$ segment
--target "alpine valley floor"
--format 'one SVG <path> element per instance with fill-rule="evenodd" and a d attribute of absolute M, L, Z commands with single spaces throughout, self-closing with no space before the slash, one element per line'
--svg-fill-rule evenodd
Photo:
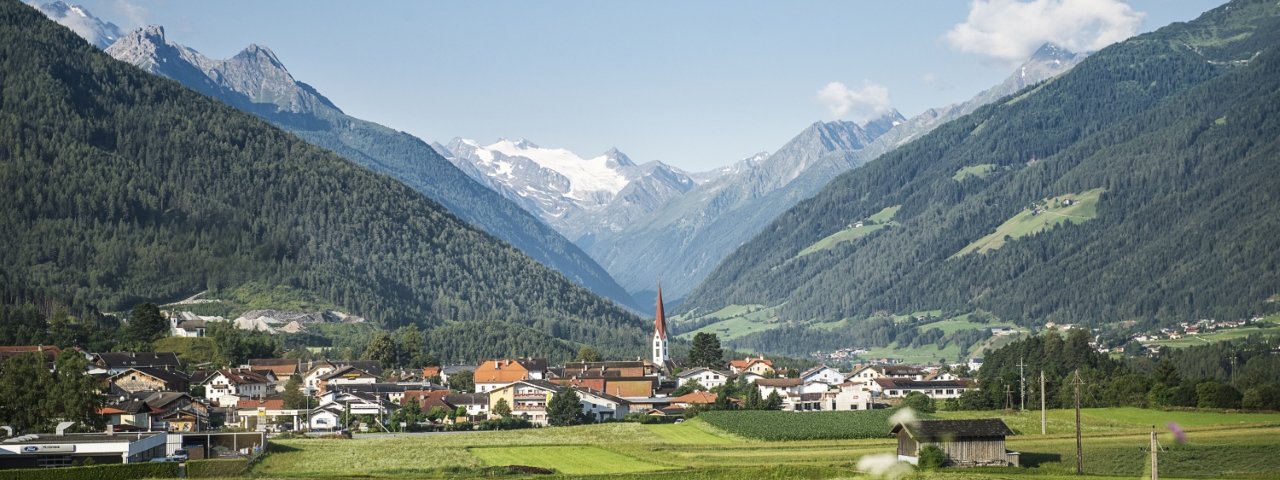
<path fill-rule="evenodd" d="M 861 457 L 893 454 L 895 442 L 892 438 L 771 442 L 745 439 L 696 419 L 682 424 L 654 425 L 622 423 L 512 431 L 389 436 L 357 435 L 355 440 L 287 439 L 274 441 L 272 452 L 248 473 L 253 478 L 477 478 L 737 479 L 742 478 L 784 479 L 875 478 L 856 469 Z M 1218 412 L 1117 409 L 1084 409 L 1084 461 L 1087 478 L 1148 478 L 1150 465 L 1148 442 L 1153 425 L 1159 432 L 1161 478 L 1280 478 L 1280 465 L 1273 454 L 1280 445 L 1280 413 L 1251 414 Z M 1073 411 L 1052 409 L 1048 416 L 1048 435 L 1039 435 L 1040 412 L 939 412 L 937 418 L 1002 417 L 1018 434 L 1008 438 L 1007 448 L 1022 453 L 1022 468 L 950 469 L 934 472 L 907 472 L 903 478 L 938 479 L 985 479 L 1018 478 L 1051 479 L 1082 478 L 1074 475 Z M 520 465 L 555 470 L 555 475 L 507 474 L 501 466 Z M 1186 431 L 1186 442 L 1178 443 L 1169 432 L 1169 423 L 1175 423 Z"/>

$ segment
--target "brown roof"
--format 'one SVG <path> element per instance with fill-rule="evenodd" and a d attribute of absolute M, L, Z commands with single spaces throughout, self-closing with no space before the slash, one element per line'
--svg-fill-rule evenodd
<path fill-rule="evenodd" d="M 421 374 L 424 379 L 432 377 L 440 376 L 441 371 L 441 367 L 437 366 L 429 366 L 423 368 Z"/>
<path fill-rule="evenodd" d="M 730 366 L 735 368 L 744 369 L 757 362 L 761 362 L 768 366 L 773 367 L 772 361 L 761 357 L 756 358 L 748 357 L 742 360 L 733 360 L 730 362 Z"/>
<path fill-rule="evenodd" d="M 710 404 L 714 403 L 717 397 L 717 394 L 708 392 L 696 391 L 673 399 L 673 403 L 698 404 Z"/>
<path fill-rule="evenodd" d="M 239 384 L 269 384 L 270 380 L 261 374 L 251 371 L 239 369 L 225 369 L 217 371 L 232 383 Z M 214 377 L 216 375 L 212 375 L 205 379 L 207 380 Z"/>
<path fill-rule="evenodd" d="M 926 420 L 911 424 L 899 424 L 893 427 L 890 434 L 896 434 L 905 428 L 908 434 L 914 439 L 952 439 L 1005 437 L 1014 433 L 1001 419 L 969 419 L 967 420 Z"/>
<path fill-rule="evenodd" d="M 401 405 L 406 405 L 410 402 L 418 401 L 421 410 L 428 411 L 437 406 L 452 410 L 457 407 L 448 402 L 447 398 L 452 392 L 448 390 L 406 390 Z"/>
<path fill-rule="evenodd" d="M 529 379 L 529 371 L 546 371 L 546 359 L 503 359 L 501 360 L 487 360 L 481 363 L 474 372 L 474 383 L 507 383 Z"/>
<path fill-rule="evenodd" d="M 796 378 L 763 378 L 755 381 L 756 385 L 770 387 L 782 387 L 782 388 L 798 386 L 803 384 L 803 380 Z"/>

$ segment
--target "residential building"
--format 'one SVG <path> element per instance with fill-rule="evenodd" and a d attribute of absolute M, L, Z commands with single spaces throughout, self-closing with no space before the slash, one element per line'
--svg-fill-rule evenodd
<path fill-rule="evenodd" d="M 807 382 L 819 382 L 833 386 L 837 386 L 845 382 L 845 375 L 834 368 L 824 365 L 818 365 L 802 373 L 799 378 Z"/>
<path fill-rule="evenodd" d="M 153 408 L 144 401 L 133 399 L 126 400 L 107 404 L 98 409 L 98 413 L 106 418 L 107 429 L 108 433 L 139 431 L 152 431 L 157 429 L 152 426 L 152 415 L 162 413 L 161 411 Z"/>
<path fill-rule="evenodd" d="M 343 365 L 318 378 L 318 391 L 322 393 L 327 391 L 331 388 L 342 385 L 363 384 L 371 384 L 376 383 L 380 380 L 379 376 L 361 369 L 353 365 Z"/>
<path fill-rule="evenodd" d="M 481 363 L 474 372 L 474 380 L 476 392 L 485 393 L 517 381 L 526 380 L 542 380 L 547 378 L 547 359 L 520 358 L 515 359 L 487 360 Z"/>
<path fill-rule="evenodd" d="M 58 347 L 52 346 L 34 345 L 28 346 L 0 346 L 0 363 L 3 363 L 9 359 L 24 354 L 35 353 L 41 355 L 45 360 L 50 370 L 54 368 L 56 358 L 60 355 L 61 351 Z"/>
<path fill-rule="evenodd" d="M 687 408 L 695 406 L 706 406 L 714 404 L 719 394 L 702 391 L 697 391 L 682 396 L 671 398 L 670 405 L 682 408 Z"/>
<path fill-rule="evenodd" d="M 732 360 L 730 363 L 730 369 L 731 373 L 738 374 L 750 373 L 766 377 L 776 373 L 771 360 L 768 360 L 762 357 L 747 357 L 741 360 Z"/>
<path fill-rule="evenodd" d="M 171 352 L 114 352 L 93 354 L 89 374 L 101 374 L 114 375 L 131 368 L 140 367 L 150 367 L 165 370 L 181 370 L 181 363 L 176 354 Z"/>
<path fill-rule="evenodd" d="M 442 385 L 448 385 L 450 377 L 459 373 L 469 372 L 473 373 L 477 370 L 477 365 L 451 365 L 447 366 L 442 366 L 440 370 L 440 380 Z"/>
<path fill-rule="evenodd" d="M 916 367 L 901 365 L 871 365 L 858 369 L 845 378 L 846 380 L 857 381 L 863 384 L 864 388 L 870 389 L 873 385 L 875 379 L 882 378 L 898 378 L 916 380 L 923 380 L 926 373 L 922 370 Z"/>
<path fill-rule="evenodd" d="M 142 392 L 146 391 L 153 392 L 169 391 L 186 392 L 189 388 L 189 379 L 186 374 L 178 370 L 167 370 L 150 367 L 133 367 L 109 377 L 108 382 L 113 390 L 124 393 Z"/>
<path fill-rule="evenodd" d="M 870 408 L 871 404 L 871 396 L 869 392 L 863 389 L 862 383 L 850 381 L 839 385 L 839 389 L 831 398 L 832 403 L 831 410 L 866 410 Z"/>
<path fill-rule="evenodd" d="M 935 399 L 948 399 L 959 398 L 963 392 L 974 387 L 970 380 L 950 380 L 920 381 L 896 378 L 878 378 L 874 380 L 870 390 L 877 396 L 888 399 L 901 398 L 912 392 L 919 392 Z"/>
<path fill-rule="evenodd" d="M 521 380 L 489 391 L 489 407 L 490 413 L 500 400 L 505 400 L 510 407 L 513 416 L 523 417 L 536 425 L 548 425 L 546 406 L 556 391 L 564 387 L 545 380 Z M 580 405 L 584 414 L 597 421 L 612 419 L 622 420 L 630 410 L 630 404 L 624 399 L 598 391 L 582 388 L 573 388 L 580 400 Z"/>
<path fill-rule="evenodd" d="M 222 369 L 208 377 L 203 383 L 205 390 L 205 397 L 216 405 L 226 407 L 235 406 L 242 399 L 260 399 L 274 392 L 274 380 L 266 376 L 250 370 L 240 369 Z"/>
<path fill-rule="evenodd" d="M 775 393 L 784 398 L 790 394 L 799 394 L 803 385 L 803 381 L 797 378 L 763 378 L 755 381 L 755 385 L 759 390 L 762 397 L 768 397 L 771 393 Z"/>
<path fill-rule="evenodd" d="M 678 386 L 682 386 L 691 381 L 695 381 L 700 385 L 708 389 L 719 387 L 727 383 L 735 376 L 731 373 L 702 367 L 699 367 L 681 372 L 677 377 Z"/>
<path fill-rule="evenodd" d="M 466 408 L 468 416 L 473 417 L 479 417 L 483 418 L 489 416 L 489 395 L 484 393 L 450 393 L 445 397 L 445 401 L 450 404 Z"/>

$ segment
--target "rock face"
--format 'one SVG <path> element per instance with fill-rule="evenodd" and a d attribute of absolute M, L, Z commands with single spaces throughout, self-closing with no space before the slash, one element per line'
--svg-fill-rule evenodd
<path fill-rule="evenodd" d="M 360 165 L 390 175 L 444 206 L 453 214 L 514 246 L 536 260 L 558 271 L 571 280 L 621 305 L 635 308 L 631 297 L 597 264 L 577 246 L 492 189 L 477 182 L 446 160 L 430 145 L 411 135 L 346 115 L 335 105 L 312 87 L 295 79 L 271 49 L 254 44 L 228 60 L 211 59 L 192 49 L 167 41 L 163 27 L 149 26 L 126 34 L 106 50 L 112 56 L 156 74 L 176 80 L 188 87 L 260 117 L 318 146 L 331 150 Z"/>
<path fill-rule="evenodd" d="M 480 182 L 501 193 L 569 238 L 582 242 L 603 232 L 619 232 L 627 225 L 694 187 L 696 183 L 687 173 L 657 161 L 637 165 L 626 155 L 615 148 L 595 157 L 583 157 L 564 149 L 540 147 L 527 140 L 501 139 L 485 146 L 473 140 L 456 138 L 447 146 L 437 147 L 451 162 Z"/>

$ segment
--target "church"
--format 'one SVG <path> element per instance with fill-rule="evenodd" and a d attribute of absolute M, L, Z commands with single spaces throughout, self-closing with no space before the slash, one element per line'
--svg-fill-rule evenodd
<path fill-rule="evenodd" d="M 669 351 L 669 343 L 662 293 L 661 285 L 658 285 L 655 317 L 654 330 L 651 340 L 651 361 L 655 368 L 658 368 L 669 375 L 673 372 L 675 366 L 671 358 Z"/>

